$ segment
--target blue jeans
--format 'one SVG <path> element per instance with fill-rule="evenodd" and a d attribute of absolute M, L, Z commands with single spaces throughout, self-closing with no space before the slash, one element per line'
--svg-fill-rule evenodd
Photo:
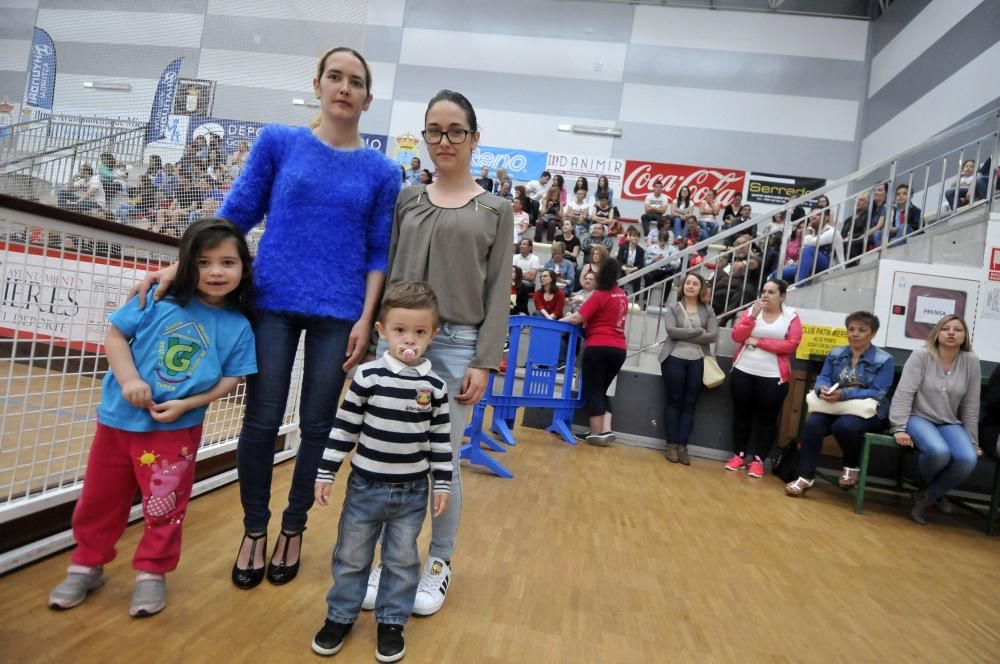
<path fill-rule="evenodd" d="M 798 262 L 794 264 L 786 266 L 782 272 L 782 279 L 791 283 L 803 280 L 815 273 L 825 271 L 829 266 L 829 252 L 817 252 L 815 246 L 807 246 L 802 248 L 800 258 Z M 813 264 L 815 259 L 815 270 Z"/>
<path fill-rule="evenodd" d="M 704 220 L 698 220 L 698 224 L 705 235 L 706 238 L 711 237 L 719 233 L 720 225 L 716 222 Z"/>
<path fill-rule="evenodd" d="M 365 595 L 377 539 L 382 535 L 381 558 L 383 565 L 375 607 L 376 621 L 381 624 L 405 625 L 412 612 L 420 574 L 420 560 L 417 543 L 428 505 L 428 480 L 424 478 L 417 481 L 394 484 L 368 480 L 353 471 L 349 477 L 339 524 L 337 543 L 333 554 L 332 571 L 334 583 L 327 595 L 328 619 L 341 623 L 353 623 L 357 620 Z"/>
<path fill-rule="evenodd" d="M 352 322 L 324 317 L 265 312 L 259 312 L 255 326 L 258 373 L 247 378 L 247 397 L 244 421 L 237 448 L 237 460 L 245 530 L 252 533 L 266 531 L 270 515 L 269 505 L 275 440 L 284 417 L 295 355 L 301 332 L 306 333 L 299 415 L 300 441 L 287 505 L 282 518 L 282 529 L 296 533 L 305 527 L 308 511 L 313 504 L 314 484 L 319 463 L 332 427 L 345 377 L 342 369 Z"/>
<path fill-rule="evenodd" d="M 661 365 L 661 374 L 666 393 L 666 400 L 664 424 L 666 442 L 687 446 L 693 426 L 696 403 L 703 385 L 704 359 L 690 360 L 669 356 Z"/>
<path fill-rule="evenodd" d="M 441 322 L 439 332 L 425 353 L 425 357 L 431 361 L 433 371 L 447 384 L 451 427 L 450 435 L 452 447 L 453 461 L 451 492 L 448 509 L 440 516 L 432 518 L 432 535 L 428 555 L 448 560 L 453 556 L 460 519 L 462 503 L 461 465 L 459 455 L 466 425 L 473 406 L 458 403 L 455 398 L 461 391 L 464 375 L 475 354 L 479 331 L 477 326 L 461 325 Z M 379 342 L 377 353 L 380 357 L 387 349 L 385 342 Z"/>
<path fill-rule="evenodd" d="M 977 456 L 969 433 L 960 424 L 935 424 L 924 418 L 912 415 L 907 422 L 906 429 L 920 453 L 918 460 L 918 466 L 921 479 L 935 499 L 939 499 L 958 486 L 973 472 L 977 462 Z"/>
<path fill-rule="evenodd" d="M 865 435 L 869 432 L 878 432 L 885 428 L 886 421 L 876 416 L 866 419 L 851 415 L 838 416 L 821 413 L 810 413 L 804 423 L 802 433 L 798 476 L 808 479 L 813 479 L 821 454 L 824 438 L 832 433 L 843 452 L 843 467 L 858 468 Z"/>

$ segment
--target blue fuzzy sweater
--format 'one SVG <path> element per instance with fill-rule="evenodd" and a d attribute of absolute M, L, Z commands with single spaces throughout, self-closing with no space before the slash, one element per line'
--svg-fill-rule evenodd
<path fill-rule="evenodd" d="M 218 214 L 247 232 L 267 216 L 266 229 L 260 242 L 254 267 L 257 306 L 259 310 L 328 317 L 355 322 L 362 314 L 367 272 L 386 270 L 394 206 L 401 184 L 400 167 L 374 149 L 335 150 L 315 137 L 309 128 L 268 125 L 258 135 L 244 167 Z"/>

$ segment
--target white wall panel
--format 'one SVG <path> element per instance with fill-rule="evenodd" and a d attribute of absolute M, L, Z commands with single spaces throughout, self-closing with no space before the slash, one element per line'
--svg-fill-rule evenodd
<path fill-rule="evenodd" d="M 869 135 L 863 142 L 860 161 L 862 167 L 900 152 L 953 125 L 956 120 L 989 103 L 996 98 L 998 90 L 996 85 L 997 75 L 996 63 L 1000 61 L 1000 41 L 974 60 L 898 114 L 895 118 Z M 992 80 L 994 84 L 983 84 Z"/>
<path fill-rule="evenodd" d="M 210 0 L 207 13 L 236 16 L 247 16 L 282 19 L 292 19 L 307 18 L 312 21 L 340 23 L 356 23 L 361 24 L 365 23 L 366 4 L 364 0 Z"/>
<path fill-rule="evenodd" d="M 556 126 L 560 123 L 574 123 L 607 126 L 607 122 L 590 119 L 493 110 L 485 108 L 476 108 L 477 118 L 481 134 L 481 143 L 485 145 L 515 148 L 546 152 L 563 152 L 599 156 L 611 156 L 612 138 L 578 135 L 557 131 Z M 395 136 L 410 133 L 418 137 L 422 129 L 426 103 L 395 101 L 388 134 Z"/>
<path fill-rule="evenodd" d="M 983 0 L 939 0 L 928 5 L 872 59 L 868 95 L 872 96 L 964 18 L 974 9 L 981 4 Z"/>
<path fill-rule="evenodd" d="M 620 117 L 622 121 L 662 125 L 760 133 L 846 141 L 854 141 L 859 102 L 842 100 L 679 87 L 632 84 L 624 85 Z"/>
<path fill-rule="evenodd" d="M 400 59 L 401 64 L 484 71 L 604 81 L 622 81 L 627 44 L 577 40 L 554 39 L 493 34 L 404 28 Z"/>
<path fill-rule="evenodd" d="M 374 25 L 396 27 L 402 27 L 403 23 L 405 7 L 405 0 L 368 0 L 366 25 Z"/>
<path fill-rule="evenodd" d="M 31 45 L 31 40 L 0 39 L 0 70 L 21 71 L 25 71 L 28 64 Z"/>
<path fill-rule="evenodd" d="M 200 46 L 204 17 L 196 14 L 73 10 L 43 8 L 38 11 L 37 25 L 47 31 L 55 42 L 70 41 L 90 43 L 146 45 L 196 48 Z"/>
<path fill-rule="evenodd" d="M 312 95 L 312 80 L 315 75 L 317 57 L 268 54 L 239 51 L 203 49 L 200 57 L 198 74 L 200 78 L 215 80 L 220 84 L 247 87 L 290 90 L 307 97 Z M 391 99 L 395 73 L 395 64 L 389 63 L 369 62 L 374 80 L 373 94 L 376 98 Z"/>
<path fill-rule="evenodd" d="M 781 14 L 707 10 L 642 5 L 635 8 L 632 42 L 640 44 L 773 54 L 864 61 L 866 57 L 868 22 L 864 21 Z"/>
<path fill-rule="evenodd" d="M 60 113 L 79 114 L 112 118 L 124 117 L 147 120 L 149 116 L 158 80 L 115 77 L 102 77 L 101 80 L 106 82 L 131 84 L 132 88 L 130 92 L 97 90 L 83 87 L 83 82 L 95 80 L 93 76 L 60 73 L 56 80 L 54 100 L 54 111 Z"/>

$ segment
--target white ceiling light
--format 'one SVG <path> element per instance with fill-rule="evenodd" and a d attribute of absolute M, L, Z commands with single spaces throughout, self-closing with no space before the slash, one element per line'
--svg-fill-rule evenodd
<path fill-rule="evenodd" d="M 314 99 L 292 98 L 292 104 L 298 106 L 304 106 L 313 108 L 317 108 L 321 105 L 318 100 Z"/>
<path fill-rule="evenodd" d="M 611 137 L 619 138 L 623 135 L 622 129 L 617 127 L 604 127 L 587 125 L 569 124 L 558 124 L 556 128 L 560 131 L 581 134 Z"/>
<path fill-rule="evenodd" d="M 132 88 L 131 84 L 107 82 L 96 81 L 85 81 L 82 85 L 87 88 L 98 90 L 113 91 L 130 92 Z"/>

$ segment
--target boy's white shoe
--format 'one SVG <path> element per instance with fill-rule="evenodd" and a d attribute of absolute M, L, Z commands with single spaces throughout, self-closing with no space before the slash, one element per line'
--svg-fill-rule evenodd
<path fill-rule="evenodd" d="M 419 582 L 414 605 L 413 614 L 424 616 L 432 615 L 442 608 L 449 588 L 451 577 L 451 569 L 447 562 L 440 558 L 431 556 L 426 562 L 422 576 Z"/>
<path fill-rule="evenodd" d="M 380 561 L 372 570 L 369 577 L 365 597 L 362 604 L 362 610 L 373 610 L 375 606 L 382 568 L 382 564 Z"/>

